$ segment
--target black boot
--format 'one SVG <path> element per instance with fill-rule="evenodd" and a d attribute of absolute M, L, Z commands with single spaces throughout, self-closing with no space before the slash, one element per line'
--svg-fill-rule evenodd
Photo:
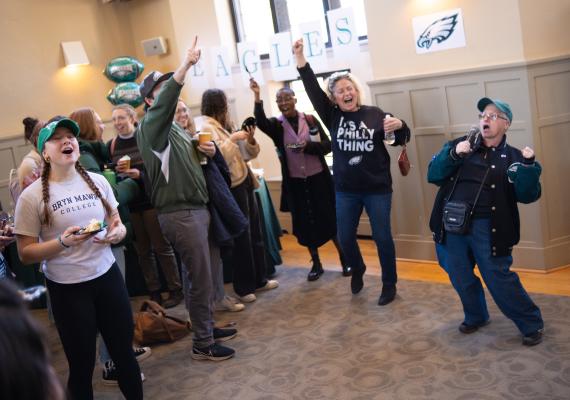
<path fill-rule="evenodd" d="M 394 284 L 384 284 L 382 288 L 381 294 L 378 301 L 378 305 L 382 306 L 386 305 L 390 303 L 395 299 L 396 291 L 396 285 Z"/>
<path fill-rule="evenodd" d="M 342 268 L 342 275 L 346 277 L 351 276 L 352 274 L 352 267 L 347 264 L 345 259 L 343 255 L 341 253 L 340 255 L 340 260 Z"/>
<path fill-rule="evenodd" d="M 353 294 L 357 294 L 362 290 L 363 286 L 363 277 L 365 273 L 366 269 L 366 267 L 363 263 L 358 271 L 353 271 L 351 279 L 351 290 Z"/>
<path fill-rule="evenodd" d="M 319 279 L 320 277 L 324 272 L 322 265 L 319 260 L 313 260 L 313 265 L 308 275 L 308 281 L 315 281 Z"/>

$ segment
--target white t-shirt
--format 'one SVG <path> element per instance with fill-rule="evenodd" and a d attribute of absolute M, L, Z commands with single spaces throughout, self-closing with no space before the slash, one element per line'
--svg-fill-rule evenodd
<path fill-rule="evenodd" d="M 76 174 L 69 182 L 49 182 L 50 200 L 49 208 L 52 218 L 52 226 L 41 225 L 45 205 L 42 198 L 42 190 L 41 179 L 37 180 L 24 190 L 18 200 L 15 213 L 15 233 L 26 236 L 39 237 L 40 241 L 47 241 L 55 239 L 71 226 L 86 226 L 92 219 L 105 220 L 105 210 L 101 201 L 93 192 L 80 175 Z M 109 270 L 115 260 L 109 245 L 94 243 L 92 237 L 79 245 L 67 248 L 52 258 L 43 263 L 43 271 L 48 279 L 57 283 L 68 284 L 88 281 L 97 278 Z M 118 203 L 108 182 L 103 176 L 92 173 L 88 173 L 91 178 L 100 191 L 102 196 L 108 201 L 112 208 L 116 208 Z M 94 235 L 100 238 L 105 236 L 106 230 Z"/>

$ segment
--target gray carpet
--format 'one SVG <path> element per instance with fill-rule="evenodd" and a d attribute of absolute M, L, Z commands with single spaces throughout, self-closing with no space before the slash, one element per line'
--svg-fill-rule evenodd
<path fill-rule="evenodd" d="M 173 344 L 153 346 L 153 355 L 140 365 L 147 378 L 144 386 L 146 399 L 393 399 L 477 399 L 481 400 L 504 399 L 570 399 L 570 298 L 537 294 L 531 295 L 540 307 L 546 322 L 545 342 L 533 348 L 522 347 L 517 328 L 497 310 L 493 302 L 489 301 L 492 323 L 475 334 L 463 336 L 456 328 L 463 318 L 458 298 L 450 285 L 402 280 L 398 286 L 398 297 L 394 303 L 385 307 L 376 306 L 380 278 L 366 275 L 364 290 L 357 296 L 350 295 L 349 278 L 343 278 L 338 271 L 327 271 L 318 282 L 306 282 L 307 269 L 280 268 L 280 288 L 259 295 L 258 300 L 241 313 L 220 313 L 218 323 L 236 321 L 240 330 L 238 337 L 227 343 L 237 351 L 236 358 L 221 362 L 194 361 L 190 357 L 191 341 L 190 336 Z M 94 384 L 97 399 L 121 399 L 118 388 L 105 387 L 100 382 L 101 371 L 96 368 Z M 57 371 L 64 378 L 67 368 L 55 331 L 51 326 L 50 341 L 55 354 Z M 172 315 L 186 316 L 180 305 L 172 311 Z"/>

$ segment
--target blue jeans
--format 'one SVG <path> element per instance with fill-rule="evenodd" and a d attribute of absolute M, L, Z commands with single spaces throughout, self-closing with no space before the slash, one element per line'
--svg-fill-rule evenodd
<path fill-rule="evenodd" d="M 395 247 L 391 231 L 390 217 L 392 193 L 385 194 L 336 192 L 336 214 L 338 238 L 347 263 L 357 271 L 365 266 L 362 257 L 357 241 L 357 229 L 363 209 L 367 212 L 372 230 L 372 236 L 378 251 L 382 275 L 382 284 L 396 284 L 397 280 L 396 267 Z"/>
<path fill-rule="evenodd" d="M 528 335 L 544 327 L 540 311 L 531 299 L 523 287 L 517 274 L 509 270 L 512 264 L 512 256 L 493 257 L 491 249 L 490 219 L 473 219 L 471 231 L 466 235 L 446 234 L 445 244 L 436 244 L 436 250 L 439 262 L 442 267 L 448 274 L 452 284 L 460 297 L 464 310 L 466 324 L 474 325 L 486 322 L 489 318 L 483 287 L 480 280 L 474 273 L 474 267 L 476 262 L 483 279 L 495 302 L 504 315 L 513 321 L 523 335 Z"/>

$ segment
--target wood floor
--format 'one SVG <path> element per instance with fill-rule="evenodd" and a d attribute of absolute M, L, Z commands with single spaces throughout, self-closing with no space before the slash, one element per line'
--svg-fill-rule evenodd
<path fill-rule="evenodd" d="M 535 272 L 525 272 L 517 271 L 524 286 L 528 292 L 558 295 L 570 296 L 570 266 L 556 271 L 547 273 Z M 414 280 L 445 283 L 450 284 L 447 275 L 436 262 L 419 262 L 398 260 L 397 265 L 399 279 Z M 283 249 L 281 255 L 285 264 L 311 267 L 310 256 L 306 248 L 299 245 L 293 235 L 285 234 L 281 239 Z M 375 244 L 371 239 L 360 239 L 359 243 L 367 268 L 367 274 L 379 275 L 379 264 Z M 326 270 L 341 270 L 337 252 L 332 242 L 328 243 L 319 249 L 321 261 Z"/>

